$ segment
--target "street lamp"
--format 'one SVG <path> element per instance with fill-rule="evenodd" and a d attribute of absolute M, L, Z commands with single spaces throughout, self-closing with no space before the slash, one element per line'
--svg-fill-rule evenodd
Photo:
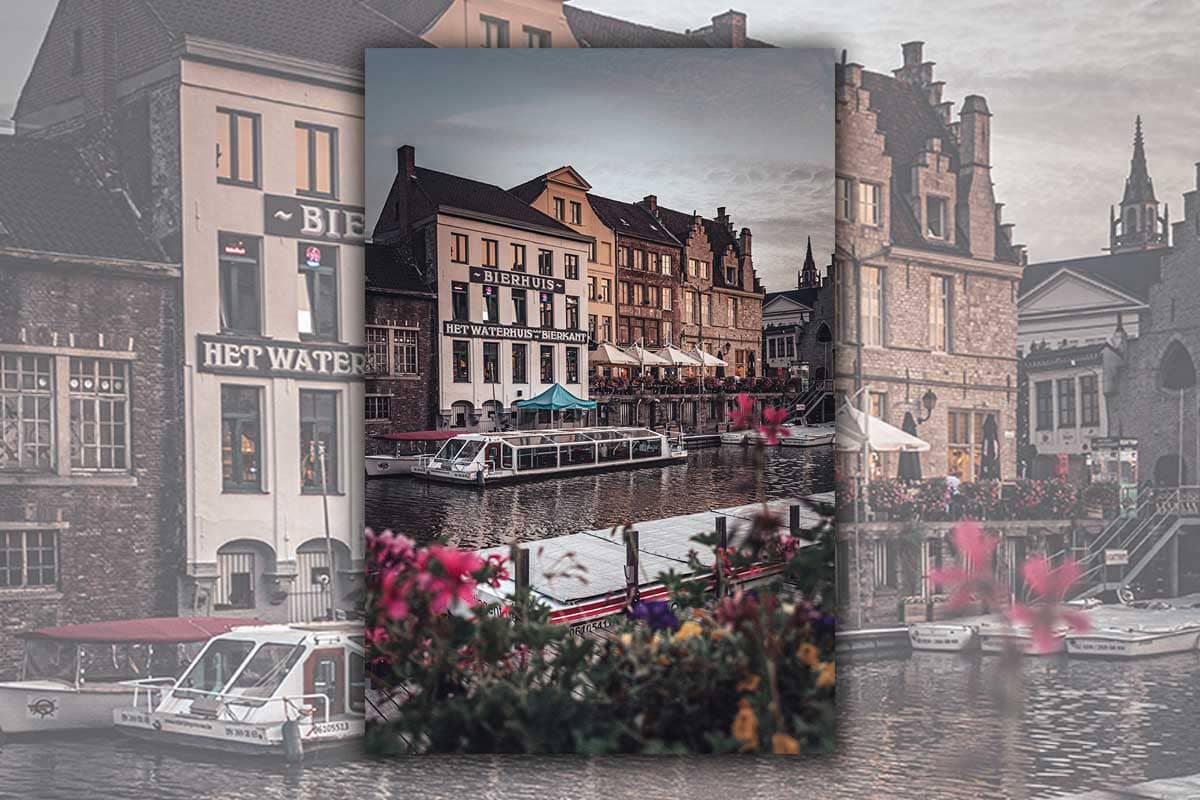
<path fill-rule="evenodd" d="M 937 402 L 937 396 L 932 389 L 927 389 L 920 399 L 920 402 L 925 411 L 925 415 L 916 421 L 919 425 L 928 421 L 931 417 Z"/>

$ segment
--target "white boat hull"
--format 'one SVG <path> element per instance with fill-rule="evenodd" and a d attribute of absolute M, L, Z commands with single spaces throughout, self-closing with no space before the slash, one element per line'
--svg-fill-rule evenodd
<path fill-rule="evenodd" d="M 427 480 L 458 484 L 477 485 L 488 485 L 548 476 L 562 477 L 567 475 L 657 466 L 686 461 L 688 457 L 687 451 L 674 451 L 668 454 L 656 457 L 540 469 L 520 470 L 506 469 L 482 470 L 473 465 L 466 469 L 443 466 L 437 461 L 417 465 L 412 470 L 412 474 Z"/>
<path fill-rule="evenodd" d="M 1115 658 L 1136 658 L 1196 651 L 1200 645 L 1200 626 L 1178 630 L 1168 631 L 1143 631 L 1133 630 L 1117 631 L 1095 630 L 1089 633 L 1069 634 L 1066 638 L 1067 653 L 1074 656 L 1093 656 Z"/>
<path fill-rule="evenodd" d="M 1051 649 L 1040 650 L 1035 647 L 1031 634 L 1027 631 L 1018 630 L 1006 632 L 1002 631 L 988 631 L 980 630 L 978 635 L 981 652 L 995 654 L 1009 652 L 1017 652 L 1027 655 L 1051 655 L 1061 653 L 1065 650 L 1065 638 L 1062 634 L 1055 636 L 1055 645 Z"/>
<path fill-rule="evenodd" d="M 812 447 L 825 446 L 833 444 L 835 435 L 832 431 L 828 433 L 814 434 L 800 434 L 785 438 L 781 441 L 781 445 L 795 447 Z"/>
<path fill-rule="evenodd" d="M 245 754 L 288 755 L 283 721 L 248 723 L 204 718 L 187 714 L 175 714 L 144 710 L 128 705 L 110 712 L 110 722 L 123 733 L 157 744 L 183 746 Z M 340 715 L 327 721 L 317 721 L 311 717 L 298 721 L 299 738 L 305 753 L 354 743 L 365 735 L 365 717 L 361 715 Z"/>
<path fill-rule="evenodd" d="M 735 431 L 733 432 L 725 432 L 720 435 L 720 440 L 722 444 L 743 445 L 747 443 L 747 431 Z"/>
<path fill-rule="evenodd" d="M 51 681 L 21 681 L 0 684 L 0 733 L 13 734 L 112 727 L 114 709 L 130 705 L 133 698 L 133 689 L 123 686 L 103 684 L 81 689 Z"/>
<path fill-rule="evenodd" d="M 417 455 L 398 457 L 394 456 L 378 455 L 378 456 L 365 456 L 366 477 L 397 477 L 411 475 L 414 467 L 419 463 L 421 456 Z"/>
<path fill-rule="evenodd" d="M 978 637 L 976 628 L 972 625 L 950 622 L 935 622 L 931 623 L 916 623 L 909 626 L 909 636 L 913 650 L 947 652 L 964 652 L 978 646 Z"/>

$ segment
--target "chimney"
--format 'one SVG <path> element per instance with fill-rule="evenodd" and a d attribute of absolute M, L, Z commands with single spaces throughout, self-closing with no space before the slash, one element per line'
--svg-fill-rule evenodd
<path fill-rule="evenodd" d="M 960 116 L 961 124 L 960 128 L 962 140 L 961 147 L 961 161 L 963 165 L 990 167 L 990 113 L 985 98 L 979 95 L 969 95 L 964 101 Z"/>
<path fill-rule="evenodd" d="M 971 255 L 976 258 L 991 260 L 995 259 L 996 208 L 990 172 L 990 113 L 985 99 L 978 95 L 970 95 L 964 100 L 960 115 L 960 158 L 957 186 L 956 216 L 960 227 L 965 231 Z"/>
<path fill-rule="evenodd" d="M 903 60 L 903 66 L 892 71 L 895 78 L 903 82 L 920 87 L 926 87 L 933 83 L 933 72 L 934 62 L 923 61 L 923 42 L 913 41 L 902 44 Z"/>
<path fill-rule="evenodd" d="M 68 63 L 82 85 L 82 91 L 85 114 L 109 114 L 115 107 L 117 78 L 116 70 L 117 32 L 114 22 L 118 15 L 117 3 L 113 0 L 103 0 L 98 3 L 87 4 L 87 10 L 77 17 L 78 25 L 70 31 L 70 51 Z"/>
<path fill-rule="evenodd" d="M 714 41 L 718 47 L 745 48 L 746 32 L 746 14 L 731 9 L 712 18 L 712 28 Z"/>
<path fill-rule="evenodd" d="M 645 196 L 643 199 L 643 205 L 653 214 L 657 217 L 658 208 L 656 195 L 651 194 Z"/>
<path fill-rule="evenodd" d="M 413 176 L 415 168 L 415 148 L 410 145 L 404 145 L 397 149 L 398 159 L 397 175 L 403 175 L 410 178 Z"/>
<path fill-rule="evenodd" d="M 739 238 L 743 255 L 748 259 L 750 259 L 752 255 L 752 235 L 749 228 L 745 227 L 741 229 Z"/>
<path fill-rule="evenodd" d="M 842 73 L 844 85 L 857 87 L 861 85 L 862 65 L 857 63 L 849 63 L 844 66 Z"/>
<path fill-rule="evenodd" d="M 902 44 L 903 62 L 904 67 L 914 68 L 921 64 L 922 60 L 924 42 L 920 41 L 912 41 Z"/>

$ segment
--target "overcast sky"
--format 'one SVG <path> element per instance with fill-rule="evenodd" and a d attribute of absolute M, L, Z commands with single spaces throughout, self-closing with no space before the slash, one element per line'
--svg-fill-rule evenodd
<path fill-rule="evenodd" d="M 367 215 L 372 224 L 395 175 L 397 146 L 414 144 L 417 164 L 508 188 L 569 163 L 601 194 L 632 203 L 654 193 L 661 206 L 712 216 L 725 205 L 737 228 L 750 227 L 754 235 L 754 261 L 768 289 L 791 288 L 804 253 L 805 236 L 813 235 L 815 253 L 828 253 L 832 243 L 833 136 L 831 51 L 810 49 L 760 50 L 527 51 L 439 50 L 370 50 L 367 56 Z"/>
<path fill-rule="evenodd" d="M 1013 3 L 996 0 L 964 0 L 949 7 L 941 0 L 882 3 L 877 0 L 841 0 L 831 3 L 803 0 L 737 0 L 736 7 L 748 14 L 749 35 L 779 44 L 815 43 L 848 50 L 850 59 L 885 74 L 900 63 L 900 43 L 917 38 L 926 42 L 926 57 L 936 62 L 935 77 L 947 82 L 945 97 L 958 103 L 971 92 L 985 95 L 993 112 L 993 162 L 997 196 L 1034 261 L 1098 253 L 1107 243 L 1108 206 L 1119 201 L 1128 166 L 1135 113 L 1143 115 L 1149 166 L 1160 201 L 1169 201 L 1176 219 L 1182 208 L 1181 194 L 1194 186 L 1194 162 L 1200 161 L 1200 48 L 1195 47 L 1195 32 L 1200 29 L 1200 3 L 1193 0 L 1060 0 L 1054 3 Z M 0 0 L 0 64 L 0 118 L 8 116 L 54 7 L 51 1 Z M 700 27 L 731 4 L 726 0 L 572 0 L 580 7 L 674 30 Z M 741 219 L 733 201 L 724 203 Z"/>

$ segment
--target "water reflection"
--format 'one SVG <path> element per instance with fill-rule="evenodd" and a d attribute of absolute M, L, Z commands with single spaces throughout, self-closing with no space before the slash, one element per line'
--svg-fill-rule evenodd
<path fill-rule="evenodd" d="M 482 490 L 429 483 L 408 478 L 371 480 L 367 483 L 365 506 L 366 524 L 375 529 L 391 528 L 423 541 L 445 532 L 453 544 L 473 548 L 538 539 L 554 535 L 610 526 L 627 521 L 640 521 L 696 512 L 711 507 L 726 507 L 762 499 L 772 499 L 833 489 L 833 454 L 830 448 L 773 448 L 767 452 L 724 446 L 693 451 L 685 464 L 579 475 L 535 482 L 493 486 Z"/>

